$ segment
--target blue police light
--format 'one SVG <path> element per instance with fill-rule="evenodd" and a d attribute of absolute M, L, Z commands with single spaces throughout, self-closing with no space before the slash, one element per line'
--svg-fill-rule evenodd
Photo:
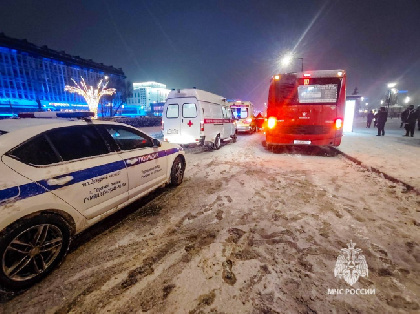
<path fill-rule="evenodd" d="M 94 117 L 94 113 L 92 112 L 61 112 L 47 111 L 45 112 L 24 112 L 18 113 L 18 117 L 21 118 L 79 118 L 77 119 Z"/>

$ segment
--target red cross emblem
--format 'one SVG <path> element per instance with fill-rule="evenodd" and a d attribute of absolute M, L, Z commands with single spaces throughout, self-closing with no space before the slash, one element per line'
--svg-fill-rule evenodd
<path fill-rule="evenodd" d="M 194 124 L 192 123 L 190 119 L 187 125 L 190 127 Z"/>

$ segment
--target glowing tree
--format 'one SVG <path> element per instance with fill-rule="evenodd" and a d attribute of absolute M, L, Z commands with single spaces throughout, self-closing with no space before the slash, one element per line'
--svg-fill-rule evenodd
<path fill-rule="evenodd" d="M 94 112 L 94 118 L 97 118 L 97 114 L 99 101 L 102 96 L 107 95 L 112 95 L 116 92 L 116 88 L 106 88 L 108 81 L 102 82 L 105 80 L 101 79 L 95 90 L 92 86 L 87 86 L 83 77 L 82 77 L 79 85 L 73 78 L 72 80 L 76 86 L 72 86 L 66 85 L 64 90 L 72 93 L 76 93 L 84 97 L 89 107 L 90 111 Z"/>

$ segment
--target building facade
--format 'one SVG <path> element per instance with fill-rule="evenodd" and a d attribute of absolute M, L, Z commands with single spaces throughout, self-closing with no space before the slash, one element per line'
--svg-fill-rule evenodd
<path fill-rule="evenodd" d="M 149 81 L 151 82 L 133 83 L 133 97 L 128 100 L 127 103 L 126 109 L 130 108 L 130 112 L 132 111 L 136 111 L 138 115 L 144 115 L 151 114 L 157 116 L 159 116 L 155 113 L 159 112 L 155 108 L 162 107 L 156 104 L 160 103 L 164 103 L 169 93 L 169 89 L 167 89 L 165 84 Z"/>
<path fill-rule="evenodd" d="M 75 56 L 68 55 L 63 51 L 57 51 L 50 49 L 46 46 L 39 47 L 25 40 L 13 39 L 0 32 L 0 116 L 10 116 L 19 112 L 28 111 L 63 110 L 69 111 L 88 110 L 87 104 L 82 96 L 64 91 L 65 85 L 74 85 L 72 78 L 79 82 L 82 76 L 88 85 L 97 85 L 100 80 L 106 76 L 110 77 L 108 87 L 125 80 L 124 72 L 120 69 L 98 63 Z"/>

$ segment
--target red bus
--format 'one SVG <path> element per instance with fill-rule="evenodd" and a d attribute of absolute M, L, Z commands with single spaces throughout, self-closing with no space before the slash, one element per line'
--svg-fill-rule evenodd
<path fill-rule="evenodd" d="M 346 95 L 346 74 L 344 70 L 319 70 L 275 75 L 271 80 L 268 97 L 266 131 L 266 141 L 262 143 L 268 148 L 278 145 L 305 145 L 328 146 L 339 146 L 343 133 L 343 125 Z"/>

